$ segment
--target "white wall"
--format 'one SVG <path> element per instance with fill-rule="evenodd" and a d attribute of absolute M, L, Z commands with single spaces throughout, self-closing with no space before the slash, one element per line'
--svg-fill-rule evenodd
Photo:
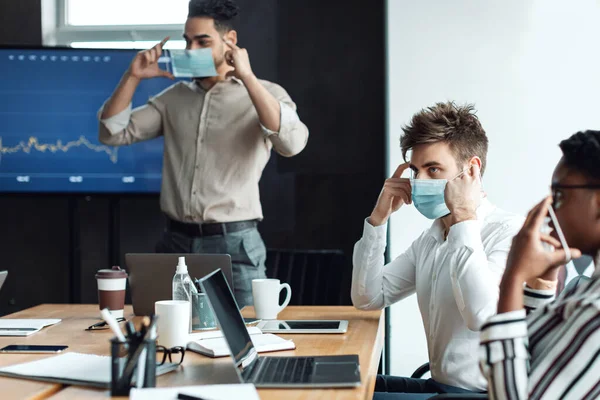
<path fill-rule="evenodd" d="M 490 139 L 487 171 L 484 177 L 484 187 L 491 201 L 505 209 L 523 214 L 548 193 L 552 170 L 561 155 L 557 143 L 579 130 L 600 127 L 600 0 L 498 0 L 490 1 L 466 0 L 388 0 L 388 86 L 389 92 L 388 167 L 389 175 L 402 161 L 398 142 L 402 127 L 417 110 L 439 101 L 475 102 L 481 122 Z M 409 375 L 419 365 L 428 360 L 421 319 L 414 296 L 392 307 L 391 372 L 397 375 Z M 422 217 L 411 207 L 405 207 L 392 217 L 390 247 L 392 257 L 398 256 L 430 222 Z"/>

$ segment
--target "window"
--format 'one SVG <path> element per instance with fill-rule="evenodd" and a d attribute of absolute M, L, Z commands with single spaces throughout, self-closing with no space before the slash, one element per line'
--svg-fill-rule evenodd
<path fill-rule="evenodd" d="M 95 48 L 128 49 L 148 49 L 156 45 L 158 41 L 93 41 L 89 42 L 73 42 L 69 45 L 74 48 Z M 186 44 L 184 40 L 169 40 L 164 47 L 166 49 L 185 49 Z"/>
<path fill-rule="evenodd" d="M 65 8 L 65 24 L 71 26 L 121 25 L 180 25 L 187 15 L 189 0 L 105 0 L 94 2 L 87 0 L 64 0 Z"/>
<path fill-rule="evenodd" d="M 141 49 L 150 47 L 165 37 L 170 35 L 171 39 L 167 44 L 165 48 L 185 48 L 185 42 L 181 39 L 188 6 L 189 0 L 106 0 L 91 2 L 87 0 L 42 0 L 42 13 L 44 37 L 43 42 L 47 45 L 60 45 L 76 47 L 111 48 L 132 48 Z"/>

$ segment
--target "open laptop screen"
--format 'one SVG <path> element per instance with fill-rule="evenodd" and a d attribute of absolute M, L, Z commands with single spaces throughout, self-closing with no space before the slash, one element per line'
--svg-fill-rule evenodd
<path fill-rule="evenodd" d="M 254 347 L 234 297 L 222 271 L 219 269 L 208 275 L 200 280 L 202 288 L 207 295 L 211 306 L 217 319 L 219 326 L 222 331 L 229 346 L 237 367 L 238 367 Z"/>

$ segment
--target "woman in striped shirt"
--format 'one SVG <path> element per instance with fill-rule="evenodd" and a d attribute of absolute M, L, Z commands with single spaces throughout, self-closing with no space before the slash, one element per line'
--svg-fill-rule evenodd
<path fill-rule="evenodd" d="M 554 172 L 552 180 L 552 198 L 545 199 L 530 212 L 521 231 L 514 239 L 501 285 L 497 315 L 489 319 L 481 330 L 481 368 L 489 383 L 489 394 L 491 399 L 594 399 L 600 397 L 600 270 L 598 264 L 600 249 L 600 131 L 585 131 L 574 135 L 560 144 L 563 155 Z M 596 271 L 590 281 L 565 291 L 554 299 L 559 268 L 571 257 L 575 258 L 584 253 L 596 259 Z M 559 224 L 549 236 L 540 232 L 551 203 Z M 578 249 L 564 249 L 556 233 L 561 228 L 567 243 Z M 553 245 L 557 250 L 549 253 L 541 243 Z"/>

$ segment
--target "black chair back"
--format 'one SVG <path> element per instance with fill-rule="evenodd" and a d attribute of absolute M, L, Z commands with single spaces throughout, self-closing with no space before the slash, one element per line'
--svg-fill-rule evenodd
<path fill-rule="evenodd" d="M 267 277 L 278 279 L 289 284 L 293 290 L 290 305 L 351 305 L 350 295 L 351 273 L 351 267 L 347 263 L 344 253 L 340 250 L 295 250 L 269 249 L 267 253 L 266 268 Z"/>

